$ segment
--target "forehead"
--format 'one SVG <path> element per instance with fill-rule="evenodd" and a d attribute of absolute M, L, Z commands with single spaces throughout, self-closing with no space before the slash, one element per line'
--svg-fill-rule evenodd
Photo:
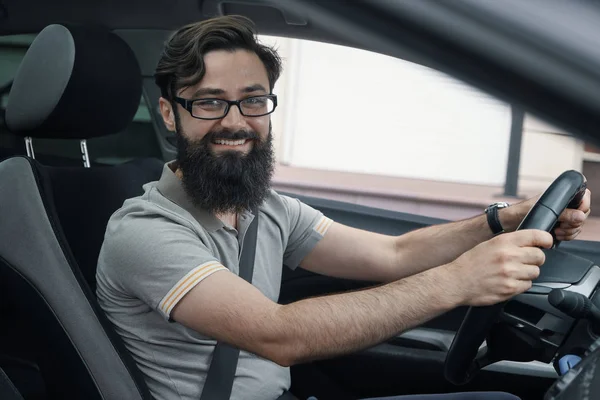
<path fill-rule="evenodd" d="M 216 88 L 221 89 L 227 92 L 235 92 L 241 90 L 246 87 L 259 84 L 268 89 L 269 85 L 267 72 L 263 63 L 257 55 L 253 52 L 245 50 L 237 50 L 231 51 L 219 50 L 210 52 L 204 55 L 205 74 L 199 84 L 195 85 L 195 89 L 206 87 Z"/>

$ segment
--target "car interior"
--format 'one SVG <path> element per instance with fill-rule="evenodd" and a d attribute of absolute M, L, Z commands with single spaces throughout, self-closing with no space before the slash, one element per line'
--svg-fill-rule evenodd
<path fill-rule="evenodd" d="M 162 124 L 157 110 L 159 91 L 151 77 L 165 39 L 177 26 L 218 15 L 245 15 L 254 20 L 261 33 L 315 40 L 371 50 L 443 70 L 504 98 L 509 98 L 597 143 L 598 102 L 600 78 L 589 55 L 587 64 L 566 63 L 575 55 L 536 47 L 537 60 L 549 59 L 549 63 L 520 64 L 520 69 L 491 51 L 516 41 L 519 22 L 539 6 L 538 18 L 558 18 L 534 0 L 528 5 L 506 0 L 513 7 L 508 11 L 487 1 L 435 2 L 394 2 L 217 0 L 165 2 L 159 0 L 111 2 L 61 0 L 56 2 L 0 0 L 1 35 L 32 34 L 13 79 L 0 90 L 3 102 L 0 144 L 0 399 L 153 399 L 140 372 L 95 300 L 95 268 L 107 221 L 126 199 L 141 194 L 143 184 L 159 179 L 164 162 L 175 158 L 175 140 Z M 293 366 L 291 391 L 297 398 L 350 399 L 391 395 L 485 390 L 510 392 L 524 399 L 575 399 L 600 396 L 600 377 L 593 379 L 599 362 L 600 308 L 600 248 L 595 242 L 576 240 L 546 251 L 547 261 L 532 289 L 504 304 L 488 308 L 458 308 L 379 345 L 345 356 Z M 375 232 L 398 235 L 445 220 L 301 195 L 293 195 L 336 221 Z M 573 171 L 556 178 L 521 226 L 552 230 L 560 211 L 577 205 L 586 183 L 582 175 Z M 368 287 L 371 283 L 337 279 L 284 267 L 280 300 L 284 304 L 309 297 Z M 526 54 L 548 34 L 543 26 L 511 51 Z M 566 18 L 595 14 L 582 3 L 573 10 L 550 9 Z M 150 119 L 143 130 L 134 120 L 144 105 Z M 570 85 L 550 85 L 556 72 L 570 77 Z M 574 356 L 582 360 L 575 366 L 565 369 L 562 361 Z M 570 47 L 563 36 L 564 47 L 586 55 L 584 45 Z M 450 21 L 460 22 L 463 29 L 447 30 Z M 486 32 L 487 47 L 475 41 L 483 39 Z"/>

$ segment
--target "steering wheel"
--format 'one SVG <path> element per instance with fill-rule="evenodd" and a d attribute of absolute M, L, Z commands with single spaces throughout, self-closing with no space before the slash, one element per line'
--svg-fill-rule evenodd
<path fill-rule="evenodd" d="M 493 325 L 499 318 L 506 301 L 491 306 L 475 307 L 470 307 L 455 337 L 447 355 L 444 368 L 444 373 L 447 380 L 456 385 L 467 383 L 483 367 L 494 361 L 487 352 L 483 354 L 477 354 L 479 348 L 490 332 Z M 557 224 L 560 214 L 567 208 L 578 208 L 586 191 L 586 182 L 584 176 L 577 171 L 571 170 L 563 173 L 554 181 L 530 210 L 517 229 L 537 229 L 552 232 Z M 555 240 L 554 248 L 560 243 Z"/>

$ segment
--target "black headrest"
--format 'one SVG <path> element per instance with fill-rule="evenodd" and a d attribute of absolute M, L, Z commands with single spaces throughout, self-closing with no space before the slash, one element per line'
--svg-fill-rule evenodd
<path fill-rule="evenodd" d="M 52 24 L 41 31 L 29 48 L 16 74 L 8 101 L 5 119 L 8 129 L 17 135 L 44 138 L 83 139 L 119 133 L 131 122 L 139 105 L 142 89 L 142 79 L 140 67 L 133 52 L 125 42 L 115 34 L 100 28 Z"/>

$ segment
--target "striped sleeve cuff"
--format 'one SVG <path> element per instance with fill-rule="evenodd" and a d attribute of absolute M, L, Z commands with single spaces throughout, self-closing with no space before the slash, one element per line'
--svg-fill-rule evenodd
<path fill-rule="evenodd" d="M 159 309 L 168 319 L 172 310 L 183 297 L 200 282 L 217 271 L 227 269 L 217 261 L 211 261 L 200 265 L 193 269 L 177 282 L 173 287 L 164 297 L 159 304 Z"/>
<path fill-rule="evenodd" d="M 313 228 L 313 230 L 314 230 L 322 236 L 324 236 L 327 231 L 333 222 L 334 221 L 329 218 L 323 216 L 319 221 Z"/>

